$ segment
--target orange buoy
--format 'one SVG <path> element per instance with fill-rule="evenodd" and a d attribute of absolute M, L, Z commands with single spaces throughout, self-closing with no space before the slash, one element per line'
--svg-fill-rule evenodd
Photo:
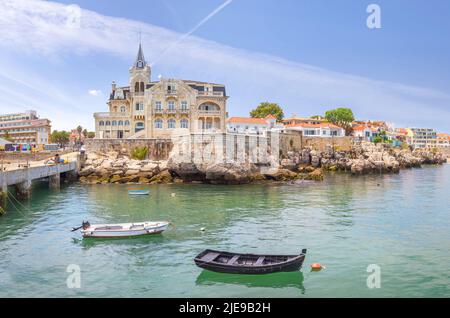
<path fill-rule="evenodd" d="M 318 271 L 324 268 L 324 266 L 323 266 L 319 263 L 314 263 L 311 265 L 311 269 L 314 271 Z"/>

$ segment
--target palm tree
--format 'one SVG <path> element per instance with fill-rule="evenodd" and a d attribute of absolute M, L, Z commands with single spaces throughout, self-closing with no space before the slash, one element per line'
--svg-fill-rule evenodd
<path fill-rule="evenodd" d="M 81 141 L 81 136 L 83 129 L 81 125 L 79 125 L 76 129 L 78 133 L 79 137 L 79 141 Z"/>

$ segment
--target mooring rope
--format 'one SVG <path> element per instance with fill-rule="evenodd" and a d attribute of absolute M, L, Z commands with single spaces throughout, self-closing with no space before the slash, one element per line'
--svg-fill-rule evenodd
<path fill-rule="evenodd" d="M 8 198 L 13 205 L 18 211 L 22 213 L 22 211 L 19 211 L 15 205 L 10 198 L 11 197 L 15 200 L 17 204 L 23 208 L 25 210 L 29 212 L 32 212 L 29 208 L 25 206 L 15 197 L 13 193 L 12 193 L 8 190 L 7 189 Z"/>

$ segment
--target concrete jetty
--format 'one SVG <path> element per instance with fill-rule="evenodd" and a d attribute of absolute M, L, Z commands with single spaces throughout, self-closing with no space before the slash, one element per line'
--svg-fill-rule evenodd
<path fill-rule="evenodd" d="M 45 165 L 45 164 L 29 167 L 23 167 L 12 170 L 0 171 L 0 214 L 4 211 L 8 193 L 7 186 L 15 186 L 17 195 L 20 198 L 25 199 L 31 197 L 31 189 L 32 181 L 45 178 L 48 178 L 49 182 L 49 187 L 53 189 L 58 189 L 60 185 L 61 174 L 65 174 L 67 179 L 76 180 L 80 166 L 80 160 L 78 158 L 71 161 L 72 162 L 50 165 Z"/>

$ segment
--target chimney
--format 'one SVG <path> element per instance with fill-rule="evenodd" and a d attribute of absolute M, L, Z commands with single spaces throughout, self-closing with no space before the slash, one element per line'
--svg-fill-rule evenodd
<path fill-rule="evenodd" d="M 115 91 L 116 87 L 116 84 L 114 80 L 112 83 L 112 91 Z"/>

